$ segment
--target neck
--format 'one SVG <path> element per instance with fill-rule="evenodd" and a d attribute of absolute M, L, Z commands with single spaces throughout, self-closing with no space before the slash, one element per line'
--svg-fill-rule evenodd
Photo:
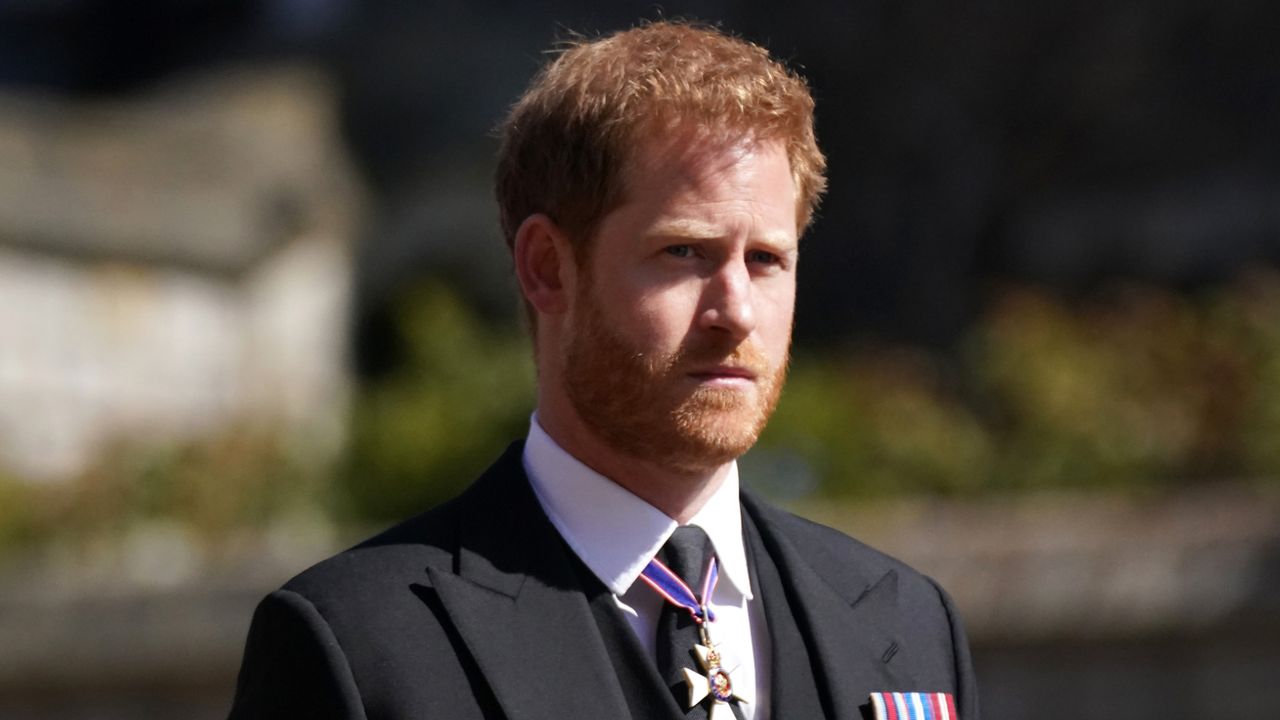
<path fill-rule="evenodd" d="M 618 452 L 602 441 L 572 414 L 567 417 L 540 402 L 538 416 L 539 425 L 560 447 L 593 470 L 656 508 L 682 525 L 687 524 L 723 484 L 733 462 L 696 468 L 675 467 L 659 458 L 640 458 Z"/>

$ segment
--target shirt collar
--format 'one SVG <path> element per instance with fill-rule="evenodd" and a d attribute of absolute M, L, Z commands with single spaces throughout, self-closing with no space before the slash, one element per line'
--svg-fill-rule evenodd
<path fill-rule="evenodd" d="M 616 595 L 624 595 L 679 524 L 675 520 L 592 469 L 564 450 L 541 428 L 535 413 L 532 419 L 523 454 L 523 464 L 539 502 L 554 526 L 587 567 Z M 736 462 L 731 465 L 723 483 L 688 524 L 700 526 L 709 536 L 718 558 L 721 574 L 743 597 L 752 598 L 742 534 L 738 476 Z"/>

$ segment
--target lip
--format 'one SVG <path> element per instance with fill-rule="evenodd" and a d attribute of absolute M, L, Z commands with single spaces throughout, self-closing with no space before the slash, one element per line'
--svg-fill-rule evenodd
<path fill-rule="evenodd" d="M 720 380 L 731 381 L 735 380 L 752 381 L 756 380 L 757 374 L 747 367 L 720 365 L 707 368 L 702 368 L 689 372 L 689 376 L 702 381 L 713 381 Z"/>

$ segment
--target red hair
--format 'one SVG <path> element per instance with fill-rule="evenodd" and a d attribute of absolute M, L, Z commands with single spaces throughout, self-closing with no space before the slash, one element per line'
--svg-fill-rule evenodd
<path fill-rule="evenodd" d="M 537 76 L 511 110 L 501 129 L 502 146 L 495 180 L 503 234 L 510 247 L 522 222 L 533 214 L 544 213 L 566 231 L 578 257 L 583 258 L 600 220 L 624 201 L 623 170 L 631 158 L 630 153 L 648 134 L 690 124 L 700 133 L 721 137 L 781 142 L 785 147 L 798 194 L 796 217 L 798 233 L 807 227 L 825 186 L 825 159 L 817 146 L 813 126 L 813 101 L 805 80 L 770 57 L 766 49 L 708 26 L 662 20 L 591 41 L 570 42 Z"/>

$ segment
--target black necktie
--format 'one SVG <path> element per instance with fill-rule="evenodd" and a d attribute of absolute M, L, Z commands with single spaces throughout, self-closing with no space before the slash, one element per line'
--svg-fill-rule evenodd
<path fill-rule="evenodd" d="M 687 708 L 689 696 L 688 686 L 682 668 L 688 668 L 699 674 L 704 672 L 696 657 L 694 646 L 702 643 L 697 623 L 686 609 L 667 602 L 663 604 L 658 620 L 656 640 L 656 657 L 659 673 L 672 693 L 679 707 Z M 696 593 L 701 593 L 705 573 L 713 553 L 711 541 L 701 528 L 694 526 L 683 526 L 676 529 L 658 554 L 658 558 Z M 687 709 L 685 717 L 689 719 L 704 719 L 708 717 L 708 698 Z M 735 706 L 734 715 L 740 717 L 740 712 Z"/>

